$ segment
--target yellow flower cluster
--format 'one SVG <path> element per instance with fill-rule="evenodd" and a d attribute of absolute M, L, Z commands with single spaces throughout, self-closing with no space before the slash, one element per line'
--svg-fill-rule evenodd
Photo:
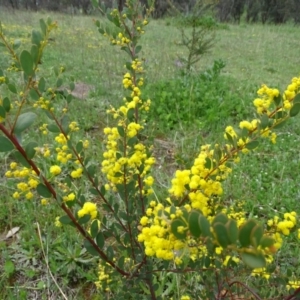
<path fill-rule="evenodd" d="M 36 101 L 33 105 L 33 107 L 37 108 L 41 108 L 45 110 L 55 111 L 53 110 L 55 109 L 51 106 L 50 102 L 51 101 L 44 98 L 45 97 L 40 97 L 39 100 Z"/>
<path fill-rule="evenodd" d="M 272 89 L 267 87 L 266 85 L 262 85 L 262 86 L 257 92 L 257 93 L 260 97 L 255 99 L 253 102 L 254 106 L 257 108 L 257 112 L 258 114 L 262 114 L 266 113 L 269 115 L 270 112 L 268 110 L 274 100 L 274 97 L 278 97 L 279 95 L 279 90 L 277 89 Z"/>
<path fill-rule="evenodd" d="M 98 280 L 99 281 L 95 282 L 97 289 L 102 290 L 106 292 L 108 292 L 110 291 L 109 286 L 109 284 L 112 280 L 110 274 L 112 273 L 110 265 L 106 264 L 104 264 L 101 260 L 98 267 Z"/>
<path fill-rule="evenodd" d="M 133 60 L 131 65 L 132 69 L 139 73 L 142 73 L 143 72 L 143 68 L 142 63 L 140 60 L 136 59 L 134 61 Z"/>
<path fill-rule="evenodd" d="M 273 89 L 269 88 L 265 85 L 263 85 L 257 92 L 260 97 L 255 99 L 253 103 L 254 103 L 254 105 L 257 109 L 258 114 L 262 114 L 266 113 L 268 116 L 270 113 L 269 108 L 273 103 L 275 98 L 279 96 L 279 92 L 278 89 Z M 296 95 L 299 91 L 300 85 L 300 77 L 294 77 L 292 80 L 291 85 L 290 83 L 285 91 L 284 91 L 282 99 L 283 103 L 283 108 L 279 110 L 290 110 L 292 107 L 292 101 Z"/>
<path fill-rule="evenodd" d="M 289 291 L 291 288 L 296 289 L 298 289 L 300 286 L 300 280 L 297 281 L 297 280 L 293 281 L 289 281 L 289 282 L 286 286 L 286 287 Z"/>
<path fill-rule="evenodd" d="M 61 173 L 61 169 L 58 165 L 54 165 L 50 167 L 50 173 L 55 176 L 59 175 Z"/>
<path fill-rule="evenodd" d="M 78 131 L 79 129 L 77 122 L 74 121 L 70 123 L 69 126 L 70 130 L 73 131 Z"/>
<path fill-rule="evenodd" d="M 48 133 L 48 132 L 47 128 L 48 124 L 43 124 L 43 125 L 39 127 L 39 130 L 44 134 L 42 135 L 47 135 Z"/>
<path fill-rule="evenodd" d="M 290 213 L 284 213 L 284 219 L 281 221 L 279 221 L 279 217 L 277 216 L 276 216 L 272 219 L 268 220 L 267 224 L 278 232 L 280 232 L 285 235 L 289 235 L 292 229 L 296 226 L 297 222 L 297 215 L 294 211 Z"/>
<path fill-rule="evenodd" d="M 15 199 L 19 199 L 23 194 L 25 198 L 29 200 L 33 198 L 34 197 L 34 193 L 33 192 L 36 188 L 39 183 L 38 178 L 36 175 L 35 171 L 34 171 L 29 168 L 23 167 L 19 167 L 17 163 L 13 161 L 10 165 L 10 170 L 9 170 L 4 174 L 8 178 L 14 178 L 23 180 L 21 181 L 17 184 L 17 191 L 13 193 L 12 197 Z"/>
<path fill-rule="evenodd" d="M 80 218 L 86 215 L 90 215 L 91 217 L 91 219 L 95 219 L 97 216 L 97 208 L 95 203 L 89 202 L 85 202 L 82 208 L 82 209 L 79 210 L 77 214 L 79 218 Z"/>
<path fill-rule="evenodd" d="M 68 161 L 72 159 L 73 155 L 69 152 L 68 151 L 69 149 L 67 145 L 63 145 L 60 149 L 60 147 L 56 147 L 57 156 L 56 157 L 57 161 L 62 163 L 64 164 L 68 162 Z"/>

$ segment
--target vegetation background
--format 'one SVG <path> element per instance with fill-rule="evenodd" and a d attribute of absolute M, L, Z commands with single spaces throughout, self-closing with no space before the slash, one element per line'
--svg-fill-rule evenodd
<path fill-rule="evenodd" d="M 177 25 L 178 19 L 169 16 L 169 2 L 161 0 L 156 2 L 155 20 L 151 21 L 147 33 L 142 40 L 143 48 L 142 52 L 146 59 L 147 77 L 146 92 L 154 103 L 165 109 L 150 118 L 155 124 L 149 134 L 153 135 L 158 163 L 155 169 L 157 181 L 157 194 L 161 197 L 160 188 L 168 184 L 169 175 L 174 169 L 191 163 L 201 144 L 218 141 L 226 124 L 236 123 L 253 111 L 252 104 L 256 91 L 262 83 L 282 89 L 287 85 L 292 77 L 299 75 L 299 46 L 300 32 L 297 25 L 299 21 L 300 1 L 242 1 L 224 0 L 214 4 L 206 18 L 212 18 L 216 24 L 214 44 L 210 51 L 194 66 L 192 76 L 188 79 L 182 75 L 182 68 L 178 57 L 187 55 L 185 48 L 179 46 L 181 38 Z M 73 76 L 77 85 L 77 98 L 72 107 L 73 119 L 78 120 L 84 135 L 95 140 L 94 156 L 102 157 L 102 130 L 108 123 L 105 112 L 109 105 L 119 103 L 122 95 L 120 81 L 124 72 L 123 65 L 123 55 L 116 49 L 109 46 L 96 30 L 89 0 L 57 1 L 1 0 L 0 20 L 11 39 L 18 39 L 25 45 L 29 42 L 28 34 L 41 17 L 50 16 L 58 22 L 59 28 L 51 39 L 42 63 L 45 71 L 50 78 L 53 65 L 65 66 L 67 76 Z M 60 293 L 50 278 L 50 269 L 64 294 L 70 299 L 103 299 L 96 293 L 95 286 L 97 261 L 89 256 L 83 249 L 80 237 L 68 228 L 58 229 L 52 223 L 58 212 L 52 207 L 45 207 L 42 212 L 37 208 L 40 204 L 36 202 L 15 201 L 11 196 L 12 191 L 3 188 L 0 203 L 0 269 L 4 270 L 0 275 L 0 299 L 60 299 Z M 280 129 L 277 145 L 273 146 L 264 143 L 257 154 L 247 158 L 239 165 L 226 186 L 229 204 L 234 199 L 245 200 L 250 216 L 266 216 L 276 212 L 299 211 L 299 154 L 300 126 L 297 117 L 287 126 Z M 276 265 L 288 278 L 300 278 L 299 249 L 297 240 L 291 236 L 280 251 Z M 4 175 L 9 166 L 9 158 L 1 154 L 1 186 L 7 186 Z M 193 1 L 174 1 L 175 5 L 187 14 L 194 5 Z M 177 105 L 182 100 L 185 107 L 198 108 L 196 116 L 190 109 L 184 116 Z M 0 68 L 8 68 L 10 63 L 5 60 L 0 47 Z M 10 238 L 5 238 L 9 229 L 20 227 L 19 231 Z M 46 251 L 43 255 L 41 243 Z"/>

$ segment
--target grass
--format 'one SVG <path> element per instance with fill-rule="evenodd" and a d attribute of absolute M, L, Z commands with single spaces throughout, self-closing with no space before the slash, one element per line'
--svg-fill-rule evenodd
<path fill-rule="evenodd" d="M 18 226 L 20 230 L 13 238 L 0 242 L 0 267 L 5 270 L 0 276 L 0 299 L 31 299 L 36 294 L 40 295 L 40 299 L 62 299 L 64 294 L 69 299 L 103 299 L 96 292 L 92 283 L 96 277 L 96 261 L 82 251 L 82 243 L 80 237 L 70 228 L 57 229 L 52 222 L 59 213 L 58 207 L 48 206 L 40 210 L 39 203 L 16 201 L 11 198 L 12 188 L 3 178 L 0 183 L 3 192 L 0 202 L 0 233 L 6 234 L 9 229 Z M 21 39 L 25 46 L 28 41 L 28 32 L 37 25 L 40 18 L 49 16 L 58 22 L 59 28 L 53 37 L 43 59 L 43 74 L 51 78 L 52 66 L 66 66 L 66 77 L 74 76 L 75 81 L 94 87 L 87 98 L 74 100 L 71 110 L 72 119 L 78 120 L 84 135 L 94 139 L 95 145 L 92 150 L 96 157 L 100 157 L 102 150 L 101 140 L 102 130 L 110 121 L 104 114 L 108 106 L 118 104 L 122 98 L 121 80 L 124 72 L 124 56 L 107 42 L 96 30 L 91 16 L 73 16 L 49 13 L 15 12 L 0 10 L 0 20 L 5 26 L 5 30 L 12 39 Z M 298 57 L 298 42 L 300 35 L 298 28 L 290 24 L 279 26 L 254 24 L 226 25 L 217 30 L 215 44 L 211 52 L 205 56 L 196 67 L 196 74 L 210 68 L 216 59 L 221 59 L 227 64 L 219 80 L 229 92 L 225 96 L 223 110 L 234 98 L 236 104 L 240 99 L 243 109 L 252 118 L 252 112 L 248 110 L 257 89 L 262 83 L 283 89 L 293 76 L 298 76 L 300 72 Z M 298 171 L 300 158 L 298 149 L 300 129 L 297 117 L 279 131 L 278 141 L 275 146 L 263 141 L 258 151 L 253 156 L 245 156 L 225 185 L 228 205 L 237 199 L 245 202 L 249 215 L 259 217 L 272 216 L 276 213 L 282 214 L 287 211 L 300 211 L 300 195 L 298 187 L 300 176 Z M 151 133 L 155 138 L 164 142 L 164 146 L 158 146 L 161 160 L 161 168 L 155 170 L 158 183 L 157 192 L 159 196 L 163 195 L 161 189 L 169 185 L 169 177 L 175 165 L 181 167 L 192 162 L 192 158 L 197 154 L 200 144 L 216 142 L 221 137 L 225 125 L 236 121 L 227 109 L 228 117 L 208 123 L 206 128 L 197 129 L 197 126 L 190 126 L 190 130 L 177 128 L 172 131 L 166 131 L 162 128 L 154 129 Z M 150 23 L 147 33 L 142 39 L 142 50 L 147 70 L 147 83 L 150 87 L 149 92 L 153 91 L 153 86 L 164 81 L 171 81 L 178 77 L 179 70 L 175 63 L 178 55 L 182 55 L 183 49 L 177 46 L 180 36 L 179 31 L 167 20 L 157 20 Z M 290 269 L 295 278 L 300 278 L 299 253 L 298 241 L 290 236 L 278 255 L 276 267 L 283 274 L 288 274 Z M 4 174 L 10 161 L 8 157 L 1 155 L 1 174 Z M 8 65 L 0 53 L 0 66 L 5 69 Z M 169 150 L 173 150 L 175 159 L 168 160 Z M 43 136 L 36 132 L 34 137 L 43 142 Z M 61 294 L 56 286 L 61 287 Z M 51 276 L 55 276 L 56 284 Z M 45 121 L 41 118 L 40 125 Z"/>

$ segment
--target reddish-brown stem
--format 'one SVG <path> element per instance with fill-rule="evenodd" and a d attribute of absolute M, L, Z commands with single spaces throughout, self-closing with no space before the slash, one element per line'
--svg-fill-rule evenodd
<path fill-rule="evenodd" d="M 299 293 L 300 295 L 300 287 L 298 287 L 294 292 L 292 295 L 287 296 L 284 300 L 293 300 L 297 298 L 295 298 Z"/>

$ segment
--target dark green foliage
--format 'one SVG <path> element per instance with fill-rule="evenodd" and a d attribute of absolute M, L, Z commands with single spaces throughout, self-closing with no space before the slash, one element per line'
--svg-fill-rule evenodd
<path fill-rule="evenodd" d="M 213 68 L 196 75 L 188 75 L 184 74 L 175 78 L 172 80 L 159 82 L 152 85 L 148 85 L 146 93 L 152 100 L 152 106 L 148 116 L 148 121 L 156 123 L 156 127 L 164 131 L 169 130 L 185 129 L 192 126 L 210 128 L 220 124 L 225 124 L 224 120 L 230 117 L 239 119 L 246 114 L 246 109 L 237 92 L 232 92 L 231 82 L 229 78 L 221 75 L 221 71 L 225 66 L 223 61 L 219 60 L 214 62 Z"/>

